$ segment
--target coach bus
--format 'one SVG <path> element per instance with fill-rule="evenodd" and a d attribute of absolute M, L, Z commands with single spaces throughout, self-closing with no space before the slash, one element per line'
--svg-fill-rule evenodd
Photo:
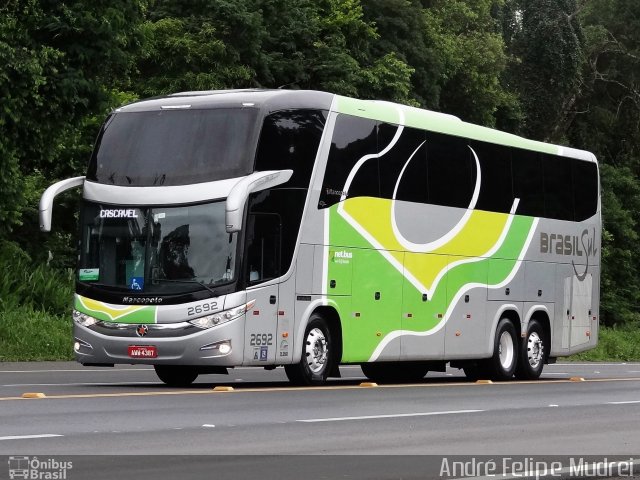
<path fill-rule="evenodd" d="M 85 176 L 60 181 L 45 190 L 40 203 L 41 230 L 50 231 L 54 196 L 68 189 L 82 186 L 79 252 L 73 312 L 75 358 L 83 365 L 150 364 L 168 386 L 189 386 L 200 374 L 223 374 L 236 366 L 283 367 L 295 384 L 318 385 L 339 374 L 339 364 L 360 365 L 366 377 L 382 382 L 419 381 L 428 372 L 460 367 L 469 379 L 538 379 L 546 362 L 595 347 L 598 335 L 601 223 L 598 164 L 591 152 L 538 142 L 468 123 L 453 116 L 382 101 L 359 100 L 317 91 L 236 90 L 187 92 L 141 101 L 116 109 L 102 126 Z"/>

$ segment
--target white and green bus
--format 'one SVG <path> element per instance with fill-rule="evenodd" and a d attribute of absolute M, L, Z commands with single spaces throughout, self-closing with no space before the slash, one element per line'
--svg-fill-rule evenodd
<path fill-rule="evenodd" d="M 239 90 L 187 92 L 137 102 L 115 110 L 103 124 L 85 176 L 58 182 L 43 193 L 40 206 L 41 230 L 50 231 L 54 196 L 69 188 L 82 186 L 78 269 L 73 311 L 75 357 L 83 365 L 152 364 L 161 380 L 172 386 L 189 385 L 201 374 L 222 374 L 236 366 L 283 367 L 293 383 L 318 385 L 339 374 L 339 364 L 361 365 L 366 376 L 379 382 L 421 380 L 428 371 L 444 371 L 447 364 L 462 369 L 469 378 L 538 379 L 546 362 L 595 347 L 598 334 L 601 224 L 598 165 L 593 153 L 538 142 L 464 122 L 453 116 L 381 101 L 364 101 L 316 91 Z"/>

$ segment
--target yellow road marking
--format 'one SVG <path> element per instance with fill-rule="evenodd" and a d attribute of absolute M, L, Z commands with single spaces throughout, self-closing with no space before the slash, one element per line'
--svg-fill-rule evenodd
<path fill-rule="evenodd" d="M 101 393 L 93 394 L 69 394 L 47 395 L 45 399 L 71 399 L 94 398 L 135 397 L 189 395 L 210 395 L 231 392 L 225 391 L 218 391 L 210 389 L 142 392 Z M 495 382 L 491 384 L 485 384 L 469 382 L 437 383 L 399 384 L 378 385 L 378 388 L 429 388 L 463 386 L 485 386 L 489 388 L 496 386 L 504 386 L 530 384 L 549 384 L 576 383 L 568 378 L 566 379 L 515 381 Z M 367 390 L 358 385 L 317 386 L 309 387 L 286 387 L 242 388 L 236 389 L 231 393 L 244 393 L 303 392 L 308 392 L 334 390 Z M 640 377 L 632 377 L 630 378 L 588 379 L 581 383 L 640 381 Z M 26 400 L 19 396 L 17 397 L 0 397 L 0 401 L 21 400 Z"/>

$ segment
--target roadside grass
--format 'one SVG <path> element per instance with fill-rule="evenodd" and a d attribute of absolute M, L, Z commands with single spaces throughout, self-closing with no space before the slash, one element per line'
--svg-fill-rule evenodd
<path fill-rule="evenodd" d="M 621 328 L 609 328 L 601 327 L 599 334 L 598 346 L 595 349 L 568 357 L 567 360 L 572 361 L 640 361 L 640 326 L 629 325 Z"/>
<path fill-rule="evenodd" d="M 73 360 L 73 355 L 72 342 L 73 342 L 71 318 L 70 313 L 66 315 L 53 315 L 30 308 L 20 308 L 8 310 L 0 310 L 0 361 L 34 361 L 57 360 Z"/>
<path fill-rule="evenodd" d="M 0 243 L 0 361 L 61 360 L 73 359 L 72 342 L 71 306 L 74 288 L 74 275 L 72 270 L 55 269 L 45 264 L 34 264 L 26 254 L 10 243 Z"/>

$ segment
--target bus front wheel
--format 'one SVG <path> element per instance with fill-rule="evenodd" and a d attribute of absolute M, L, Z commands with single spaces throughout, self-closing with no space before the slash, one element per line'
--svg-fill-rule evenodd
<path fill-rule="evenodd" d="M 331 333 L 326 321 L 320 314 L 313 314 L 310 319 L 305 331 L 302 349 L 302 356 L 299 363 L 285 366 L 285 371 L 287 376 L 291 383 L 298 385 L 321 385 L 325 383 L 328 375 L 333 366 L 333 347 Z"/>
<path fill-rule="evenodd" d="M 170 387 L 186 387 L 192 384 L 198 376 L 198 372 L 193 367 L 177 365 L 154 365 L 155 371 L 160 380 Z"/>

